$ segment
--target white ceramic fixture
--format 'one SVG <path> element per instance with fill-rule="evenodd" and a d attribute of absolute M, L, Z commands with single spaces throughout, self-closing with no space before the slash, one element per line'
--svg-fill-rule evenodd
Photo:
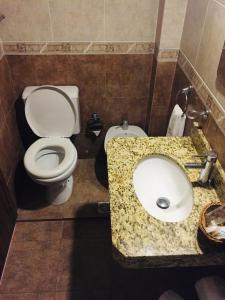
<path fill-rule="evenodd" d="M 30 146 L 27 150 L 24 157 L 24 165 L 28 174 L 35 182 L 48 186 L 48 201 L 53 204 L 61 204 L 67 201 L 71 197 L 73 186 L 73 178 L 72 174 L 76 166 L 77 160 L 77 150 L 70 140 L 69 137 L 80 132 L 79 91 L 76 86 L 31 86 L 25 88 L 22 97 L 25 104 L 25 113 L 26 119 L 31 129 L 40 138 Z"/>
<path fill-rule="evenodd" d="M 147 137 L 147 135 L 140 127 L 132 125 L 127 125 L 129 126 L 125 129 L 124 130 L 122 126 L 114 126 L 110 127 L 106 134 L 104 142 L 104 147 L 106 152 L 106 146 L 109 141 L 113 138 L 117 138 L 120 137 L 124 138 L 129 137 Z"/>
<path fill-rule="evenodd" d="M 193 191 L 191 183 L 184 171 L 174 160 L 166 156 L 160 155 L 152 155 L 138 162 L 133 174 L 133 184 L 136 195 L 145 210 L 152 216 L 162 221 L 169 222 L 178 222 L 187 218 L 192 211 L 193 201 Z"/>

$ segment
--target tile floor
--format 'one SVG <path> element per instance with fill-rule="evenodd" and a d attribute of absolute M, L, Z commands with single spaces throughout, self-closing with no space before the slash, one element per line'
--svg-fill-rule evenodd
<path fill-rule="evenodd" d="M 21 208 L 18 211 L 18 220 L 44 220 L 59 219 L 74 218 L 77 216 L 82 216 L 89 217 L 98 216 L 97 205 L 98 202 L 109 202 L 108 190 L 101 185 L 96 178 L 94 166 L 95 159 L 79 159 L 74 174 L 74 188 L 73 193 L 69 201 L 62 205 L 56 206 L 47 204 L 44 198 L 45 196 L 45 187 L 34 184 L 24 173 L 23 176 L 25 178 L 24 182 L 20 183 L 19 199 Z"/>
<path fill-rule="evenodd" d="M 124 269 L 113 260 L 112 255 L 110 221 L 106 218 L 83 218 L 74 220 L 70 220 L 18 222 L 16 228 L 0 289 L 0 300 L 140 300 L 158 300 L 159 296 L 167 289 L 173 289 L 183 296 L 185 300 L 198 300 L 194 288 L 194 284 L 198 279 L 213 274 L 224 276 L 224 268 L 179 268 L 135 270 Z"/>
<path fill-rule="evenodd" d="M 31 300 L 58 300 L 65 299 L 86 300 L 93 299 L 105 300 L 110 299 L 111 275 L 111 251 L 110 230 L 109 221 L 105 219 L 94 220 L 96 219 L 88 220 L 64 221 L 19 222 L 16 225 L 15 232 L 0 290 L 0 300 L 12 300 L 16 299 Z"/>
<path fill-rule="evenodd" d="M 79 160 L 74 175 L 75 183 L 73 195 L 67 203 L 61 206 L 43 205 L 43 201 L 40 201 L 43 190 L 37 190 L 30 180 L 24 182 L 24 186 L 20 190 L 20 195 L 24 201 L 22 206 L 19 210 L 19 220 L 16 225 L 13 239 L 0 289 L 0 300 L 140 300 L 157 300 L 164 291 L 172 288 L 184 296 L 185 300 L 197 300 L 194 288 L 194 284 L 198 278 L 212 274 L 224 275 L 224 268 L 190 268 L 134 270 L 124 269 L 113 260 L 112 253 L 110 223 L 109 216 L 99 214 L 97 207 L 98 201 L 108 201 L 108 191 L 98 183 L 94 171 L 94 159 Z"/>

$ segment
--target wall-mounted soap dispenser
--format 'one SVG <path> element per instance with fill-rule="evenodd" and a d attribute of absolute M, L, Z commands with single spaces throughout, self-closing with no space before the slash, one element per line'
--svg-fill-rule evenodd
<path fill-rule="evenodd" d="M 87 134 L 91 134 L 95 136 L 96 137 L 98 137 L 100 134 L 103 127 L 103 123 L 101 119 L 100 120 L 100 116 L 96 113 L 93 113 L 87 123 Z"/>

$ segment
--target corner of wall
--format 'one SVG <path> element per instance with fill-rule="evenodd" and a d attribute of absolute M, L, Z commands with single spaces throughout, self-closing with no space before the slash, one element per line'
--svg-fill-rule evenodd
<path fill-rule="evenodd" d="M 181 0 L 167 0 L 165 1 L 164 12 L 164 16 L 162 22 L 161 38 L 160 39 L 159 49 L 177 49 L 177 51 L 180 47 L 180 43 L 183 30 L 184 22 L 186 13 L 187 5 L 187 0 L 179 1 Z"/>
<path fill-rule="evenodd" d="M 0 61 L 4 55 L 3 43 L 1 39 L 0 37 Z"/>
<path fill-rule="evenodd" d="M 156 136 L 165 134 L 168 121 L 168 116 L 171 105 L 171 95 L 179 52 L 180 44 L 184 23 L 187 6 L 187 0 L 182 1 L 172 0 L 160 0 L 159 3 L 158 15 L 156 32 L 155 43 L 155 50 L 154 54 L 155 66 L 153 69 L 150 99 L 150 107 L 147 115 L 148 117 L 148 134 Z M 177 18 L 173 16 L 180 16 L 177 24 Z"/>

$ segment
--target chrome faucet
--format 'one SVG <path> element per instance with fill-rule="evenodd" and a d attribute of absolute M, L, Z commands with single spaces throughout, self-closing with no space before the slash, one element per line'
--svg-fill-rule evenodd
<path fill-rule="evenodd" d="M 213 167 L 217 160 L 217 156 L 216 152 L 212 151 L 211 151 L 204 155 L 197 155 L 193 157 L 196 157 L 205 158 L 205 161 L 201 163 L 186 163 L 185 166 L 186 168 L 193 169 L 202 169 L 199 176 L 198 183 L 203 186 L 210 186 L 211 184 L 211 175 L 213 168 Z"/>
<path fill-rule="evenodd" d="M 123 120 L 121 126 L 123 130 L 127 130 L 128 128 L 128 121 L 127 120 Z"/>

